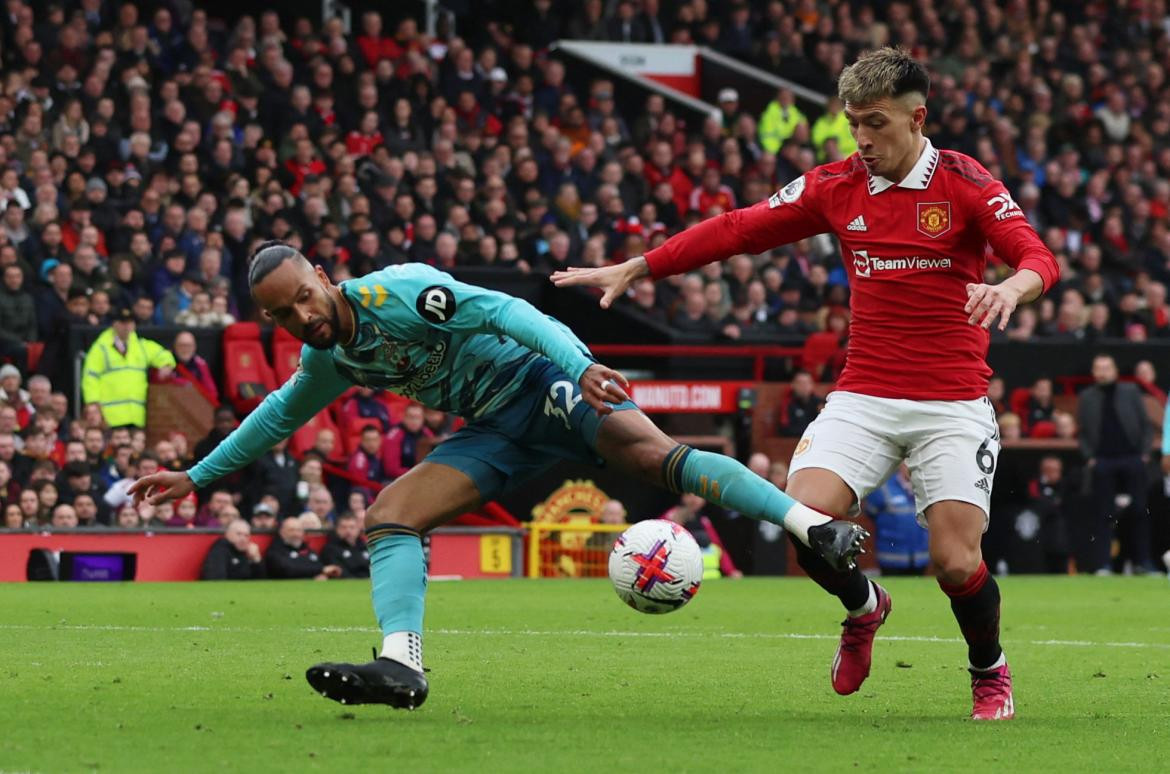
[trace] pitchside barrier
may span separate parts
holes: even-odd
[[[160,529],[146,532],[104,528],[63,531],[29,530],[0,531],[0,583],[33,580],[116,581],[197,581],[209,548],[223,533],[218,530],[186,529]],[[523,530],[507,527],[448,527],[435,530],[428,535],[429,576],[434,579],[522,577],[524,567]],[[305,539],[314,551],[320,551],[328,536],[324,531],[307,532]],[[274,538],[272,533],[255,533],[252,538],[263,553]]]

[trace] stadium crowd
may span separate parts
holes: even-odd
[[[340,512],[360,514],[373,492],[322,478],[321,460],[339,461],[357,475],[387,482],[412,463],[419,435],[450,431],[449,418],[416,409],[368,434],[353,457],[338,460],[330,440],[299,463],[278,447],[256,465],[270,480],[257,501],[239,500],[239,480],[199,501],[143,510],[125,501],[125,480],[157,466],[180,467],[206,453],[237,420],[227,408],[200,445],[176,436],[146,450],[141,420],[111,421],[106,403],[72,417],[70,396],[54,391],[70,326],[220,327],[256,317],[246,283],[246,259],[257,242],[275,238],[294,244],[337,281],[404,261],[546,273],[564,266],[604,264],[640,254],[690,223],[763,199],[811,166],[852,152],[847,122],[836,99],[821,116],[806,115],[786,88],[757,116],[742,109],[734,87],[718,93],[722,117],[691,125],[656,93],[631,116],[618,111],[610,79],[575,82],[547,48],[556,39],[700,43],[829,95],[840,69],[865,47],[898,42],[929,63],[934,76],[927,133],[938,146],[968,152],[1002,180],[1062,263],[1062,281],[1043,300],[1017,311],[1006,339],[1141,340],[1170,336],[1170,22],[1165,3],[1047,2],[775,0],[718,4],[702,0],[538,0],[522,15],[478,9],[488,23],[431,38],[409,16],[390,23],[377,12],[362,13],[348,35],[339,20],[283,19],[273,10],[228,25],[187,2],[6,1],[0,16],[0,271],[0,356],[10,363],[0,371],[0,484],[6,524],[227,524],[236,517],[312,512],[326,525]],[[678,332],[728,341],[830,331],[848,337],[848,283],[835,240],[819,237],[661,283],[641,282],[624,301],[628,308]],[[1051,407],[1052,384],[992,386],[1008,438],[1014,431],[1074,439],[1075,418]],[[148,364],[216,386],[186,338]],[[1008,404],[1014,387],[1028,387],[1031,402]],[[371,395],[359,395],[361,417],[378,410]],[[113,335],[106,342],[123,356],[128,335]],[[1155,394],[1153,367],[1136,376]],[[988,278],[1002,277],[1005,267],[993,258]],[[30,373],[30,343],[41,357]]]

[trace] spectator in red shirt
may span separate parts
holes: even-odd
[[[379,127],[379,115],[374,109],[364,112],[358,129],[350,132],[346,138],[346,145],[347,153],[352,157],[357,158],[371,155],[375,149],[383,144],[384,139]]]
[[[372,70],[382,60],[396,61],[403,53],[394,39],[382,35],[383,23],[380,13],[374,11],[368,11],[362,15],[362,34],[357,37],[357,45],[368,65]]]
[[[292,181],[289,187],[289,191],[294,197],[299,195],[306,177],[310,175],[323,175],[327,170],[326,165],[317,157],[312,141],[305,137],[297,141],[295,155],[285,163],[285,167],[292,177]]]
[[[402,421],[386,436],[382,444],[381,451],[382,467],[388,480],[393,480],[404,474],[408,470],[419,460],[418,443],[421,438],[430,438],[434,434],[424,425],[424,408],[419,404],[413,403],[406,408]]]
[[[674,163],[674,155],[671,145],[664,141],[659,141],[653,146],[650,164],[644,166],[644,175],[647,181],[652,188],[663,182],[668,183],[671,187],[673,194],[672,200],[679,214],[682,215],[688,212],[690,193],[694,185],[681,168]]]
[[[173,346],[173,350],[176,359],[175,382],[179,384],[189,382],[199,385],[202,389],[214,402],[218,402],[219,397],[218,390],[209,365],[196,351],[197,344],[194,335],[188,331],[183,331],[176,335]]]
[[[371,498],[376,496],[386,478],[380,448],[382,444],[382,433],[376,426],[367,426],[363,429],[358,447],[351,456],[346,467],[348,472],[376,483],[378,486],[364,486],[355,484],[354,488],[369,493]]]
[[[703,172],[701,184],[692,190],[689,197],[689,209],[698,212],[703,218],[736,209],[736,201],[734,193],[730,187],[722,183],[720,172],[717,168],[707,167]]]

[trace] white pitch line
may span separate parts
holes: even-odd
[[[461,636],[530,636],[551,637],[558,636],[616,638],[655,638],[801,640],[839,640],[838,634],[827,634],[746,632],[670,632],[570,630],[496,629],[458,629],[440,628],[427,630],[426,634]],[[118,625],[76,625],[72,624],[40,625],[0,624],[0,630],[62,630],[169,633],[202,633],[206,632],[249,633],[280,631],[299,631],[305,633],[359,633],[374,634],[378,630],[372,627],[345,626],[295,627],[261,627],[201,626],[165,627]],[[1008,640],[1004,643],[1059,647],[1099,647],[1170,650],[1170,643],[1162,643],[1127,641],[1048,640]],[[951,637],[924,636],[879,635],[879,640],[898,642],[960,644],[963,639]]]

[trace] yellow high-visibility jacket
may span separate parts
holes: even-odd
[[[125,425],[145,427],[149,368],[175,367],[176,362],[172,353],[158,343],[131,333],[128,341],[125,355],[120,354],[114,345],[114,330],[110,328],[103,332],[89,349],[84,362],[82,378],[82,395],[85,403],[99,403],[108,426],[115,427]]]
[[[824,150],[825,142],[831,138],[835,138],[842,158],[846,158],[853,154],[857,149],[856,143],[850,132],[848,118],[843,111],[832,117],[827,111],[815,121],[811,129],[811,140],[816,149],[818,162],[822,163],[826,161]]]
[[[785,140],[793,135],[800,123],[807,123],[807,118],[795,105],[785,108],[780,105],[778,101],[771,101],[759,119],[758,128],[758,136],[761,147],[768,152],[776,154]]]

